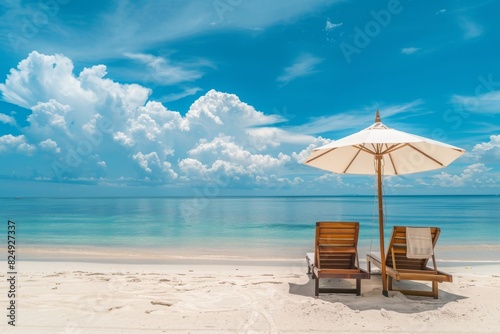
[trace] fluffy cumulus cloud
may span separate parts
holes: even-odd
[[[38,154],[46,158],[40,160],[46,165],[33,172],[46,180],[101,180],[108,183],[122,183],[155,182],[159,184],[172,184],[202,182],[215,178],[228,177],[235,184],[259,184],[266,180],[277,185],[291,185],[301,183],[300,177],[283,177],[283,170],[303,160],[306,153],[325,141],[306,135],[298,136],[275,125],[286,120],[277,115],[266,115],[240,100],[236,95],[211,90],[196,100],[185,114],[170,110],[159,102],[149,100],[151,90],[136,84],[121,84],[107,77],[106,67],[102,65],[85,68],[79,73],[74,73],[73,61],[62,55],[48,55],[32,52],[28,57],[20,62],[16,69],[11,70],[4,84],[0,84],[0,90],[5,101],[31,110],[26,127],[20,128],[21,136],[5,135],[0,138],[0,153],[13,152],[26,155]],[[15,125],[17,120],[4,114],[0,119],[4,123]]]
[[[52,152],[54,153],[58,153],[60,152],[60,148],[58,147],[56,142],[50,139],[46,139],[38,144],[40,148],[44,151]]]
[[[222,171],[226,174],[239,178],[245,176],[253,179],[257,176],[262,175],[266,175],[270,172],[272,172],[290,162],[291,158],[287,155],[280,152],[276,157],[270,154],[253,154],[247,149],[236,143],[234,137],[220,135],[211,141],[201,139],[194,148],[188,152],[190,157],[186,162],[181,161],[181,166],[189,168],[196,166],[198,170],[197,174],[203,177],[207,177],[213,172],[218,172]],[[205,164],[201,163],[203,160]]]
[[[500,135],[492,135],[489,142],[485,142],[477,144],[474,146],[470,154],[470,155],[479,160],[492,161],[500,161]]]
[[[467,185],[474,187],[483,186],[493,185],[498,182],[486,173],[492,169],[481,163],[476,163],[466,167],[463,172],[458,175],[453,175],[446,172],[442,172],[434,176],[434,183],[440,186],[445,187],[461,187]]]
[[[27,146],[26,139],[24,135],[14,136],[10,134],[8,134],[0,137],[0,153],[3,152],[9,152],[16,151],[21,152],[26,151]],[[31,152],[33,151],[32,149]]]
[[[498,186],[498,174],[493,166],[500,161],[500,135],[491,135],[489,141],[476,144],[471,151],[466,153],[466,159],[473,163],[466,166],[463,171],[457,174],[451,174],[447,172],[442,172],[433,176],[430,183],[422,182],[427,185],[431,184],[446,187],[460,187],[485,188]]]

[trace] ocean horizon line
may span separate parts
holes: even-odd
[[[107,199],[138,199],[136,198],[153,199],[157,198],[160,199],[172,198],[177,199],[187,199],[204,197],[205,198],[227,198],[225,199],[234,198],[346,198],[353,197],[370,198],[377,197],[377,195],[355,194],[346,194],[344,195],[200,195],[177,195],[149,196],[70,196],[0,196],[0,199],[94,199],[98,198]],[[500,194],[384,194],[384,198],[405,197],[498,197]]]

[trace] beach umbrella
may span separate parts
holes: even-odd
[[[440,142],[390,128],[383,124],[377,110],[374,124],[363,130],[313,150],[305,162],[306,165],[341,174],[365,174],[377,176],[380,252],[382,271],[383,294],[388,297],[385,265],[384,232],[383,198],[382,193],[382,179],[384,175],[402,175],[432,170],[445,167],[464,153],[463,149]]]

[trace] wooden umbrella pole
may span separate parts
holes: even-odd
[[[377,170],[378,192],[378,200],[379,222],[379,232],[380,244],[381,266],[381,274],[383,286],[383,295],[388,297],[387,283],[385,259],[384,234],[384,228],[383,205],[382,182],[382,155],[376,155],[375,157],[377,161]]]

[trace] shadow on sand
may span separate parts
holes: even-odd
[[[361,297],[354,294],[320,294],[319,299],[325,301],[335,303],[341,303],[353,310],[384,310],[402,313],[417,313],[427,311],[436,310],[449,303],[458,301],[467,297],[454,294],[445,291],[441,288],[445,283],[439,284],[439,298],[435,299],[431,297],[407,296],[397,291],[389,291],[389,297],[382,296],[382,284],[380,275],[372,275],[371,280],[362,280]],[[289,293],[314,298],[314,280],[309,274],[309,281],[305,284],[301,285],[299,284],[289,283]],[[321,286],[334,286],[337,288],[353,288],[355,284],[355,280],[327,279],[322,279],[320,282]],[[430,286],[416,281],[402,281],[400,282],[394,282],[394,288],[401,289],[430,290]]]

